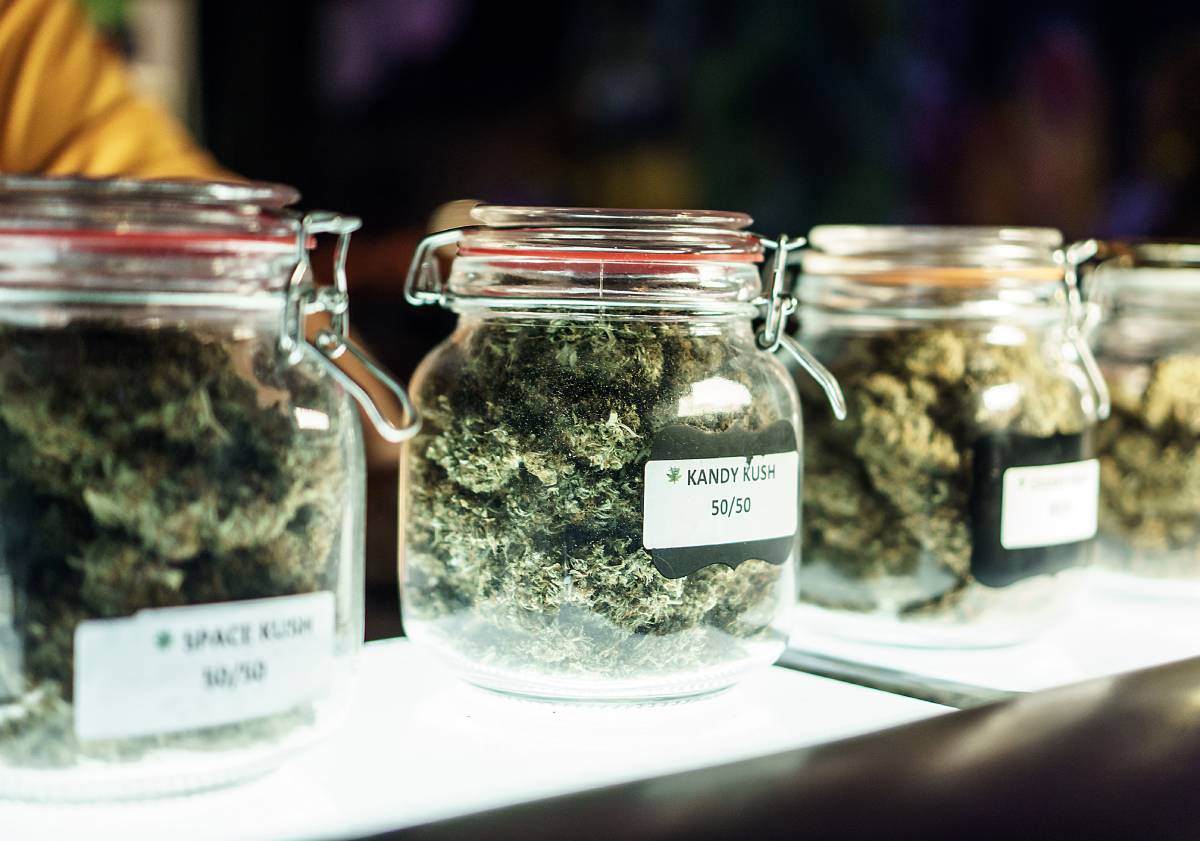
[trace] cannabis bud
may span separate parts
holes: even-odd
[[[82,621],[133,616],[140,610],[336,590],[349,471],[342,433],[352,421],[339,396],[310,362],[287,366],[269,335],[249,339],[195,326],[140,326],[113,321],[77,321],[61,327],[6,327],[0,330],[0,587],[0,647],[9,656],[0,656],[0,763],[56,765],[86,755],[125,757],[156,745],[243,743],[279,730],[280,720],[211,728],[203,733],[131,739],[104,745],[77,742],[72,725],[75,631]]]
[[[755,347],[748,323],[714,322],[697,329],[684,318],[617,317],[600,314],[536,318],[497,314],[464,317],[456,334],[424,363],[413,383],[414,395],[424,408],[425,427],[406,454],[407,524],[403,601],[407,633],[444,651],[487,684],[540,675],[596,681],[643,678],[734,665],[762,647],[783,646],[782,608],[793,596],[790,535],[783,565],[755,554],[739,564],[712,562],[674,578],[663,574],[643,542],[645,469],[663,429],[681,426],[706,433],[761,432],[783,420],[794,438],[794,398],[782,370]],[[679,466],[663,466],[663,485],[681,489],[689,478]],[[749,505],[735,499],[728,513]]]
[[[1003,474],[1010,467],[1076,462],[1089,456],[1084,434],[1090,423],[1076,385],[1063,372],[1064,363],[1033,337],[1015,344],[992,344],[986,332],[967,328],[936,328],[829,334],[812,345],[838,377],[848,401],[848,420],[835,423],[819,400],[805,400],[804,560],[800,596],[809,603],[846,610],[931,615],[954,611],[974,583],[1003,586],[1025,576],[1057,570],[1078,562],[1084,547],[1079,543],[1008,550],[1000,543]]]
[[[1153,365],[1108,373],[1113,400],[1113,414],[1100,426],[1097,446],[1101,463],[1101,528],[1105,541],[1105,562],[1151,577],[1193,577],[1200,573],[1200,356],[1180,355],[1159,359]]]

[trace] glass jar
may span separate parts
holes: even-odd
[[[1112,395],[1113,413],[1099,428],[1096,444],[1101,466],[1101,508],[1097,579],[1126,591],[1150,595],[1200,597],[1200,244],[1179,242],[1081,243],[1095,265],[1085,276],[1086,295],[1101,317],[1089,334]]]
[[[1043,229],[861,226],[823,226],[813,229],[798,288],[801,340],[841,381],[848,403],[848,421],[835,424],[820,407],[807,402],[800,622],[819,631],[886,644],[941,647],[995,646],[1025,640],[1058,616],[1075,592],[1096,531],[1098,466],[1093,457],[1091,434],[1098,416],[1107,413],[1105,391],[1080,332],[1079,301],[1065,271],[1059,232]]]
[[[784,648],[794,588],[800,459],[798,401],[788,373],[769,351],[779,343],[784,300],[778,283],[765,298],[758,269],[765,241],[742,230],[751,220],[738,213],[597,210],[477,206],[472,212],[478,227],[433,236],[417,254],[410,277],[410,301],[445,304],[459,314],[457,329],[419,366],[410,387],[425,424],[405,453],[402,495],[407,504],[401,593],[406,634],[442,657],[470,682],[496,691],[563,700],[639,701],[696,695],[728,687],[748,671],[774,662]],[[459,248],[446,284],[437,275],[432,249],[457,240]],[[768,309],[768,330],[757,338],[750,322]]]
[[[331,360],[345,352],[345,247],[358,221],[321,213],[302,218],[286,209],[298,194],[278,185],[0,177],[0,680],[0,797],[75,800],[139,797],[213,787],[263,773],[325,733],[345,701],[362,632],[364,463],[358,419],[347,393],[363,394]],[[314,287],[307,250],[320,232],[338,233],[335,287]],[[303,337],[305,313],[332,312],[333,323],[310,344]],[[394,438],[412,430],[390,427]]]

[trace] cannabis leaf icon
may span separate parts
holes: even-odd
[[[674,484],[678,482],[681,477],[681,470],[677,467],[671,467],[667,472],[667,478],[670,483]]]
[[[172,636],[169,631],[160,631],[156,636],[155,643],[159,650],[165,650],[171,646],[172,642]]]

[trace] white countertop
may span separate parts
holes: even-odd
[[[841,639],[805,630],[798,622],[790,640],[791,648],[902,672],[991,689],[1020,692],[1035,691],[1200,656],[1200,590],[1172,598],[1132,591],[1128,581],[1096,573],[1085,596],[1074,610],[1036,639],[1019,645],[987,649],[938,649],[875,645]]]
[[[0,802],[0,839],[7,841],[75,838],[170,841],[252,839],[306,839],[354,837],[504,805],[826,742],[940,714],[945,707],[778,668],[767,669],[727,693],[692,702],[639,707],[576,707],[512,700],[466,686],[405,640],[369,644],[365,649],[357,695],[343,728],[330,740],[270,776],[239,787],[187,797],[134,803],[64,806]]]

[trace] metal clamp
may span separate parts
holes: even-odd
[[[768,277],[765,324],[758,337],[760,346],[765,350],[774,352],[780,345],[787,319],[795,310],[797,305],[795,299],[787,291],[786,277],[788,258],[792,251],[802,248],[807,243],[803,238],[791,239],[785,233],[775,240],[759,237],[764,249],[771,253],[771,258],[763,272],[764,277]]]
[[[1097,417],[1101,420],[1107,419],[1111,412],[1111,395],[1102,372],[1087,340],[1086,334],[1090,319],[1083,294],[1082,271],[1089,266],[1098,265],[1112,256],[1100,240],[1090,239],[1073,243],[1056,253],[1056,260],[1060,260],[1064,267],[1063,278],[1067,309],[1066,336],[1084,369],[1097,401]]]
[[[316,360],[360,405],[380,435],[389,443],[400,443],[414,436],[420,430],[420,415],[404,388],[349,339],[349,298],[346,266],[350,236],[361,227],[361,219],[324,211],[316,211],[306,215],[301,222],[297,236],[297,262],[288,284],[279,344],[291,365],[298,364],[308,350],[316,351]],[[367,391],[334,362],[348,352],[396,397],[402,408],[407,422],[398,426],[387,420]],[[309,249],[310,241],[320,233],[331,233],[338,237],[334,253],[334,286],[315,287]],[[331,326],[318,332],[312,343],[304,336],[307,316],[328,312]]]
[[[774,353],[782,348],[816,381],[826,395],[834,415],[840,421],[848,415],[844,395],[836,378],[809,350],[786,333],[786,322],[798,307],[797,299],[787,291],[787,268],[789,255],[807,245],[804,238],[791,239],[786,235],[781,235],[776,241],[759,236],[764,248],[771,253],[771,258],[763,272],[769,279],[766,297],[761,302],[766,311],[764,325],[758,336],[758,343],[761,349]]]
[[[445,305],[449,298],[441,273],[436,254],[437,250],[448,245],[458,243],[464,235],[466,228],[455,228],[430,234],[423,238],[416,249],[407,274],[405,286],[405,297],[408,303],[415,306],[436,304]]]

